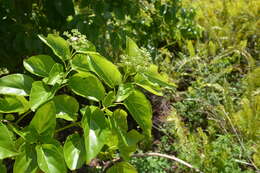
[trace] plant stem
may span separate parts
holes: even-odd
[[[25,113],[17,120],[15,124],[17,124],[26,116],[30,113],[31,113],[31,110],[29,110],[29,111]]]
[[[170,155],[159,153],[151,152],[149,153],[142,153],[134,154],[130,157],[147,157],[152,156],[161,157],[176,161],[177,162],[190,168],[195,170],[196,172],[203,173],[202,171],[201,171],[197,168],[196,168],[192,165],[172,155]],[[106,171],[109,167],[113,166],[111,165],[122,160],[121,158],[115,158],[115,159],[109,162],[105,165],[103,170]]]
[[[56,130],[55,133],[58,133],[59,132],[67,129],[75,126],[80,126],[80,122],[76,122],[71,124],[70,124],[61,128]]]

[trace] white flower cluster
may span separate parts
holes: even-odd
[[[120,64],[121,64],[125,67],[126,67],[131,70],[129,71],[140,72],[145,72],[150,67],[151,63],[151,58],[150,54],[145,48],[141,48],[140,50],[139,48],[140,54],[141,55],[135,56],[121,55],[121,59]]]
[[[67,40],[70,45],[76,50],[78,50],[82,48],[83,47],[87,47],[85,46],[89,44],[87,43],[91,43],[87,40],[87,37],[79,32],[77,29],[72,29],[70,34],[68,31],[67,31],[62,34],[64,35],[68,38]]]

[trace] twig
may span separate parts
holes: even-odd
[[[131,157],[147,157],[152,156],[161,157],[176,161],[177,162],[190,168],[195,170],[196,172],[203,173],[202,171],[201,171],[197,168],[196,168],[190,164],[172,155],[163,154],[159,153],[151,152],[149,153],[140,153],[131,155]],[[115,163],[123,160],[121,159],[123,158],[115,158],[114,160],[110,161],[107,163],[105,165],[103,169],[104,172]]]
[[[250,166],[254,167],[254,165],[252,164],[241,160],[235,159],[234,161],[238,163],[244,164]]]
[[[198,172],[202,173],[202,171],[201,171],[190,164],[172,155],[163,154],[159,153],[149,152],[151,153],[143,153],[133,154],[132,157],[141,157],[154,156],[166,158],[172,160],[173,160],[188,167],[192,169],[195,169],[196,172]]]
[[[15,124],[17,124],[25,117],[32,112],[30,109],[29,111],[25,113],[17,120]]]
[[[71,124],[70,124],[66,126],[56,130],[55,133],[58,133],[59,132],[67,129],[75,126],[80,126],[80,122],[76,122]]]

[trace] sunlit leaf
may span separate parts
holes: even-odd
[[[63,153],[53,144],[45,144],[41,145],[37,145],[36,147],[37,155],[37,159],[38,165],[43,172],[46,173],[66,173],[67,171],[66,165],[64,160]]]
[[[98,101],[102,100],[105,96],[105,90],[102,83],[99,80],[96,76],[90,73],[84,72],[85,73],[81,72],[83,73],[78,73],[72,76],[69,80],[69,86],[72,90],[75,93],[91,100]]]
[[[110,91],[105,97],[102,102],[104,107],[107,107],[113,105],[113,103],[115,99],[115,93],[112,91]]]
[[[152,110],[150,102],[148,101],[143,93],[137,90],[134,91],[134,92],[125,99],[124,103],[126,107],[129,111],[133,117],[134,119],[140,126],[145,133],[146,135],[151,136],[152,120]]]
[[[116,102],[120,102],[126,99],[134,90],[134,86],[132,84],[128,83],[124,84],[120,84],[118,88],[118,91],[116,97]]]
[[[24,96],[28,96],[30,92],[32,86],[33,80],[32,78],[26,75],[22,74],[12,74],[10,75],[5,76],[1,78],[0,79],[0,94],[11,95],[17,95]]]
[[[41,81],[37,81],[32,84],[32,89],[30,95],[29,101],[31,109],[34,111],[40,106],[53,98],[55,93],[57,89],[57,86],[55,86],[51,87],[46,85]]]
[[[39,38],[47,45],[53,50],[54,54],[60,58],[60,59],[64,61],[68,59],[70,59],[71,55],[69,47],[69,44],[61,37],[57,35],[52,34],[48,34],[48,36],[46,37],[39,35]]]
[[[33,74],[37,75],[38,76],[44,77],[48,77],[50,72],[52,68],[55,63],[55,62],[50,56],[46,55],[36,55],[38,56],[33,56],[25,60],[24,60],[23,64],[26,70],[27,70]]]
[[[126,54],[131,57],[136,57],[141,56],[140,51],[137,45],[136,44],[131,38],[127,37],[126,40]]]
[[[77,101],[74,97],[67,95],[59,95],[54,97],[53,100],[55,104],[56,110],[56,117],[58,118],[62,118],[68,121],[75,121],[77,118],[77,114],[79,107],[79,105]]]
[[[73,58],[71,62],[72,69],[73,69],[79,72],[86,72],[90,71],[90,69],[89,64],[87,59],[87,55],[83,54],[76,54]]]
[[[157,83],[150,82],[146,76],[142,74],[138,74],[134,76],[136,77],[134,78],[137,85],[141,87],[155,95],[162,96],[163,96],[163,94],[160,87]]]
[[[36,173],[38,169],[37,159],[35,147],[34,145],[30,145],[24,144],[26,145],[22,145],[20,151],[21,149],[21,154],[16,157],[15,160],[13,171],[13,173]]]
[[[34,128],[38,133],[39,134],[47,134],[51,136],[53,134],[56,124],[56,112],[55,105],[52,101],[45,104],[38,109],[30,123],[30,127]]]
[[[96,54],[89,54],[88,59],[91,71],[92,71],[98,75],[106,84],[112,88],[121,83],[122,79],[122,78],[121,74],[116,65],[109,61],[105,58],[100,55]]]
[[[12,157],[19,154],[19,153],[16,149],[14,139],[14,137],[11,131],[9,131],[7,127],[2,123],[0,121],[0,160],[7,158]]]
[[[80,169],[85,162],[86,160],[86,154],[84,142],[83,138],[78,134],[75,134],[68,136],[64,145],[64,150],[63,148],[65,161],[70,170]]]
[[[29,102],[22,96],[3,96],[3,98],[0,97],[0,113],[10,113],[19,112],[17,113],[21,114],[25,112],[30,109]]]
[[[91,160],[96,157],[98,153],[99,153],[106,142],[109,138],[110,133],[104,113],[97,107],[93,106],[88,106],[90,107],[86,107],[84,115],[82,121],[82,127],[84,132],[84,136],[86,153],[86,163],[90,163]]]
[[[43,79],[43,80],[46,84],[51,85],[55,85],[56,83],[61,84],[62,84],[64,75],[64,70],[62,65],[58,63],[55,63],[52,68],[48,75],[49,76]]]

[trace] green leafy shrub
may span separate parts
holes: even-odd
[[[173,87],[164,76],[159,74],[156,67],[152,64],[146,65],[147,70],[141,71],[134,67],[130,69],[126,66],[118,67],[95,51],[95,47],[75,30],[72,34],[66,33],[68,37],[68,42],[58,35],[49,34],[46,38],[40,34],[39,38],[50,47],[55,55],[55,59],[48,55],[35,55],[23,61],[24,68],[35,76],[31,77],[27,74],[11,74],[0,78],[0,111],[3,115],[0,124],[0,160],[10,158],[15,159],[13,172],[25,173],[42,171],[48,173],[62,173],[67,172],[67,168],[74,170],[81,168],[84,164],[89,164],[95,158],[110,160],[118,155],[128,162],[132,153],[136,151],[138,143],[144,139],[148,142],[151,138],[152,118],[152,109],[149,101],[141,91],[138,86],[153,93],[161,93],[164,87]],[[142,57],[141,51],[131,39],[127,38],[125,55],[131,57]],[[125,170],[136,172],[134,167],[126,162],[119,162],[112,167],[106,172],[118,172],[115,170]],[[138,126],[133,129],[128,128],[128,114],[131,114]],[[73,131],[64,133],[65,141],[58,137],[69,128]],[[14,116],[14,120],[6,119],[10,113]]]

